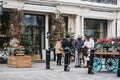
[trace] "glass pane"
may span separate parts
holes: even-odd
[[[95,2],[108,4],[117,4],[117,0],[81,0],[84,1]]]
[[[37,16],[33,15],[24,15],[24,24],[27,25],[38,25],[37,22]]]
[[[84,30],[84,34],[87,35],[93,36],[95,39],[96,40],[98,38],[103,38],[107,36],[107,20],[100,20],[96,19],[98,20],[94,19],[85,19],[84,27],[85,25]]]

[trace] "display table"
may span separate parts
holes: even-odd
[[[32,59],[31,56],[25,56],[27,55],[23,56],[8,56],[8,66],[10,67],[23,68],[27,68],[31,67],[32,63],[32,61],[31,63]]]

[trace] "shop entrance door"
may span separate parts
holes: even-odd
[[[46,48],[45,47],[45,15],[28,15],[28,14],[24,16],[24,21],[25,25],[27,25],[25,28],[25,32],[29,33],[28,34],[27,38],[28,36],[28,38],[32,43],[34,54],[40,54],[40,55],[42,59],[42,49]]]
[[[40,54],[42,57],[42,49],[44,48],[43,44],[44,46],[44,27],[40,26],[27,26],[27,29],[26,29],[30,34],[29,33],[28,37],[31,41],[33,45],[34,53],[36,54]]]

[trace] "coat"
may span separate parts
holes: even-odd
[[[57,41],[55,47],[55,53],[58,54],[62,54],[63,53],[62,44],[61,46],[61,41]]]
[[[75,50],[79,51],[77,52],[82,52],[83,48],[82,48],[84,44],[84,41],[81,39],[76,39],[74,42],[74,46]]]

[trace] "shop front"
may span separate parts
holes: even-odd
[[[57,4],[53,1],[54,2],[49,2],[45,1],[41,2],[33,1],[29,2],[29,1],[24,2],[20,1],[9,1],[9,0],[4,4],[3,9],[4,7],[2,18],[3,16],[2,20],[5,22],[2,22],[3,25],[6,24],[6,26],[2,28],[1,33],[9,35],[7,29],[9,29],[11,28],[10,21],[11,20],[10,13],[14,10],[12,9],[17,9],[23,11],[24,15],[23,13],[22,21],[24,26],[23,26],[21,31],[23,31],[22,34],[21,39],[26,40],[30,43],[25,45],[29,46],[32,45],[31,50],[32,50],[34,54],[40,54],[41,58],[44,59],[45,59],[45,50],[49,48],[50,47],[49,43],[49,39],[47,37],[47,33],[48,33],[52,30],[50,30],[52,22],[52,20],[50,17],[50,15],[54,14],[57,16],[58,14],[62,14],[60,15],[64,16],[64,22],[65,22],[64,26],[65,26],[63,30],[64,30],[67,32],[75,33],[73,34],[76,39],[79,34],[83,35],[82,36],[86,35],[90,35],[94,37],[96,41],[97,38],[102,38],[106,37],[110,38],[114,37],[119,36],[119,34],[115,34],[119,32],[115,30],[120,28],[116,28],[116,11],[117,7],[116,6],[98,5],[94,5],[92,6],[88,4],[82,3],[77,3],[79,4],[74,3],[73,5],[71,4],[68,5],[68,3]],[[60,3],[62,2],[57,2]],[[16,32],[18,32],[17,30]],[[17,4],[19,5],[16,5]],[[25,41],[24,42],[25,44]]]

